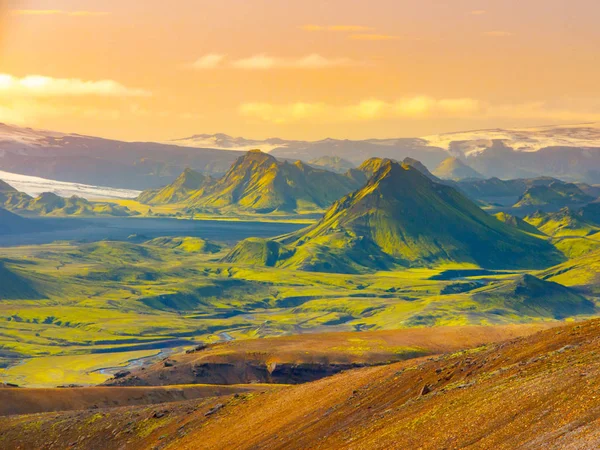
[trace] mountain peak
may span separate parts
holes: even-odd
[[[549,243],[505,224],[489,215],[452,187],[433,181],[413,166],[388,160],[370,161],[380,166],[364,187],[336,202],[326,213],[320,222],[293,235],[280,239],[281,243],[290,247],[285,261],[280,261],[279,265],[307,270],[350,272],[366,269],[379,270],[394,264],[412,267],[433,266],[444,263],[468,263],[491,269],[514,267],[529,268],[545,267],[547,263],[555,263],[564,259]]]
[[[460,159],[455,157],[449,157],[443,161],[433,172],[439,178],[458,181],[464,179],[483,178],[483,176]]]
[[[17,192],[17,190],[13,187],[7,183],[2,180],[0,180],[0,192]]]

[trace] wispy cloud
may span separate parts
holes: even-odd
[[[296,58],[285,58],[272,56],[266,53],[261,53],[245,58],[229,60],[224,55],[218,54],[209,54],[201,57],[188,67],[200,70],[207,69],[226,68],[248,70],[292,69],[321,69],[344,66],[360,65],[360,62],[347,58],[328,58],[316,53]]]
[[[74,17],[97,16],[105,16],[110,14],[109,12],[99,11],[77,11],[55,10],[45,10],[25,9],[23,10],[13,10],[12,13],[13,15],[26,16],[69,16]]]
[[[21,78],[13,76],[9,74],[0,74],[0,95],[17,96],[53,97],[62,96],[120,96],[131,97],[148,96],[152,94],[146,90],[135,88],[129,88],[113,80],[106,80],[90,81],[73,78],[56,78],[38,75],[29,75]]]
[[[369,31],[373,29],[373,28],[367,26],[353,25],[329,25],[325,26],[319,25],[310,25],[304,25],[299,28],[305,31],[316,32],[320,31],[343,32],[356,32]]]
[[[276,124],[304,123],[344,123],[395,120],[425,120],[445,118],[453,118],[477,120],[490,119],[494,120],[502,119],[574,123],[592,121],[600,121],[600,114],[594,106],[582,107],[574,107],[570,105],[551,105],[544,102],[534,102],[510,104],[493,104],[473,98],[455,98],[439,99],[429,96],[414,96],[391,101],[385,101],[377,99],[368,99],[355,104],[343,105],[334,105],[321,102],[306,103],[302,102],[283,104],[261,103],[244,103],[238,107],[239,114],[250,119]],[[600,104],[599,98],[595,104]]]
[[[486,36],[493,37],[509,37],[513,35],[514,34],[508,31],[496,30],[493,31],[489,31],[482,33]]]
[[[254,103],[245,103],[239,106],[239,112],[242,116],[278,124],[303,121],[311,121],[328,123],[366,121],[392,119],[411,119],[435,117],[461,117],[470,116],[480,109],[480,102],[469,98],[437,99],[427,96],[408,97],[391,102],[374,99],[365,100],[356,104],[346,105],[332,105],[324,103],[311,103],[299,102],[288,104]]]
[[[353,40],[374,41],[382,41],[403,40],[408,38],[400,36],[395,35],[377,34],[352,34],[349,38]]]
[[[199,58],[193,63],[190,66],[195,69],[214,69],[220,66],[223,61],[226,57],[225,55],[221,54],[212,53],[203,56]]]

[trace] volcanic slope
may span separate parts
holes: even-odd
[[[530,336],[456,353],[349,371],[310,383],[270,391],[247,393],[161,405],[41,414],[0,418],[0,445],[3,449],[61,447],[61,443],[76,443],[77,448],[96,449],[141,448],[216,449],[228,448],[251,449],[327,449],[413,449],[469,448],[478,449],[597,449],[600,445],[600,397],[595,394],[600,388],[600,321],[594,320],[551,329]]]
[[[387,160],[363,188],[341,199],[330,208],[320,222],[296,233],[271,241],[253,239],[240,242],[224,260],[227,262],[274,265],[314,271],[352,273],[366,268],[377,270],[389,269],[396,265],[415,267],[432,266],[447,263],[466,263],[493,269],[544,268],[565,260],[557,250],[543,239],[532,236],[506,224],[487,214],[455,189],[432,181],[415,168]],[[266,253],[270,257],[261,259]]]

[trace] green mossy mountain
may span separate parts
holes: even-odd
[[[484,177],[475,170],[459,159],[455,157],[449,157],[440,164],[433,172],[434,175],[441,179],[457,181],[467,179],[480,179]]]
[[[400,162],[391,159],[374,157],[363,162],[358,169],[366,175],[365,182],[370,178],[384,165],[390,162],[394,162],[398,163]],[[420,172],[431,180],[438,182],[442,181],[431,173],[425,165],[419,161],[409,157],[407,157],[400,163],[412,167]]]
[[[110,203],[98,202],[90,202],[89,200],[75,196],[69,198],[65,198],[49,192],[43,193],[34,198],[25,193],[19,191],[8,184],[0,180],[0,207],[18,213],[33,214],[47,216],[107,216],[124,217],[139,214],[124,207]]]
[[[179,203],[186,200],[204,186],[211,182],[211,178],[188,168],[172,183],[160,189],[143,191],[137,199],[139,202],[151,205],[159,205],[164,204]]]
[[[495,284],[474,295],[473,299],[485,306],[506,308],[516,311],[520,314],[541,317],[560,319],[580,314],[594,314],[596,310],[594,303],[570,289],[558,283],[542,280],[526,273],[514,280]]]
[[[137,214],[131,211],[126,207],[108,203],[101,203],[91,202],[86,199],[75,196],[68,198],[61,197],[53,193],[43,193],[18,209],[46,216],[104,216],[125,217]]]
[[[495,214],[494,213],[494,217],[502,222],[507,224],[527,233],[538,235],[544,235],[546,234],[535,226],[529,223],[525,220],[513,215],[509,214],[505,212],[500,212]]]
[[[221,179],[205,181],[197,190],[182,189],[172,185],[162,189],[163,193],[179,192],[179,194],[164,196],[160,201],[177,197],[182,198],[184,204],[191,209],[204,210],[234,211],[239,210],[259,213],[317,211],[325,209],[338,199],[360,186],[360,181],[352,177],[313,167],[299,161],[292,163],[286,161],[282,162],[259,150],[252,150],[237,160]],[[146,192],[139,199],[156,198],[157,193]],[[199,183],[200,179],[196,176],[195,181]]]
[[[600,232],[600,226],[586,221],[580,212],[573,211],[571,208],[566,207],[554,213],[546,213],[539,211],[527,216],[524,220],[544,233],[550,236],[556,237],[565,236],[587,236]]]
[[[486,213],[454,188],[434,182],[413,167],[387,160],[383,162],[375,174],[363,188],[341,199],[330,208],[320,222],[296,233],[277,239],[278,244],[285,246],[285,258],[278,258],[278,266],[329,272],[353,272],[366,269],[381,270],[397,265],[408,267],[434,266],[445,263],[467,263],[489,268],[543,268],[563,261],[564,257],[544,239],[537,238],[505,224]],[[229,262],[258,263],[251,260],[236,257],[231,252]],[[242,241],[237,248],[246,245]]]
[[[15,209],[24,209],[33,198],[28,195],[19,191],[4,181],[0,180],[0,206],[10,210]]]
[[[7,183],[2,180],[0,180],[0,191],[1,193],[10,192],[18,192],[17,189],[16,189]]]
[[[513,207],[520,208],[550,206],[560,208],[572,205],[579,205],[591,202],[594,198],[586,194],[576,185],[572,183],[564,183],[556,180],[548,185],[538,185],[529,187]]]
[[[3,300],[12,300],[19,299],[35,300],[43,298],[45,297],[37,291],[33,282],[6,267],[4,263],[0,260],[0,302]]]

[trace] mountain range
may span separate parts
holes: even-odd
[[[36,197],[32,197],[25,193],[19,191],[4,181],[0,180],[0,207],[9,210],[21,213],[48,216],[109,216],[124,217],[138,214],[128,209],[127,207],[105,202],[92,202],[84,198],[73,196],[67,198],[59,196],[50,192],[43,193]]]
[[[64,181],[139,190],[159,187],[172,182],[186,167],[207,175],[221,176],[242,152],[254,149],[261,149],[282,160],[300,160],[317,166],[322,158],[339,158],[355,166],[372,157],[402,160],[409,157],[420,161],[428,167],[435,168],[450,156],[467,165],[484,177],[496,177],[502,179],[531,178],[549,176],[575,182],[600,183],[600,126],[596,124],[545,127],[513,130],[494,129],[454,133],[415,138],[348,140],[328,139],[316,141],[287,140],[276,138],[261,140],[234,138],[225,134],[197,135],[164,143],[140,142],[126,142],[95,137],[18,127],[0,124],[0,169],[8,172]],[[336,171],[335,164],[323,167]]]
[[[234,209],[260,213],[314,211],[322,210],[344,195],[359,187],[364,180],[357,180],[351,177],[317,168],[299,161],[293,163],[278,160],[272,156],[257,150],[252,150],[237,159],[223,177],[216,179],[206,177],[188,168],[174,183],[159,190],[145,191],[138,197],[139,201],[148,204],[183,203],[190,208],[197,210],[222,210]]]
[[[143,189],[161,186],[171,182],[187,167],[192,167],[202,172],[222,174],[241,153],[233,152],[225,152],[215,149],[201,149],[148,142],[126,142],[87,136],[24,128],[0,124],[0,169],[7,172],[64,181],[128,189]]]
[[[467,263],[489,268],[528,268],[543,267],[560,262],[562,257],[549,243],[506,224],[489,215],[454,188],[433,181],[412,166],[387,160],[383,162],[365,186],[336,202],[318,223],[296,233],[273,240],[252,239],[240,242],[225,259],[226,262],[257,264],[286,267],[312,271],[352,273],[366,269],[383,270],[394,266],[417,267],[437,265],[445,263]]]

